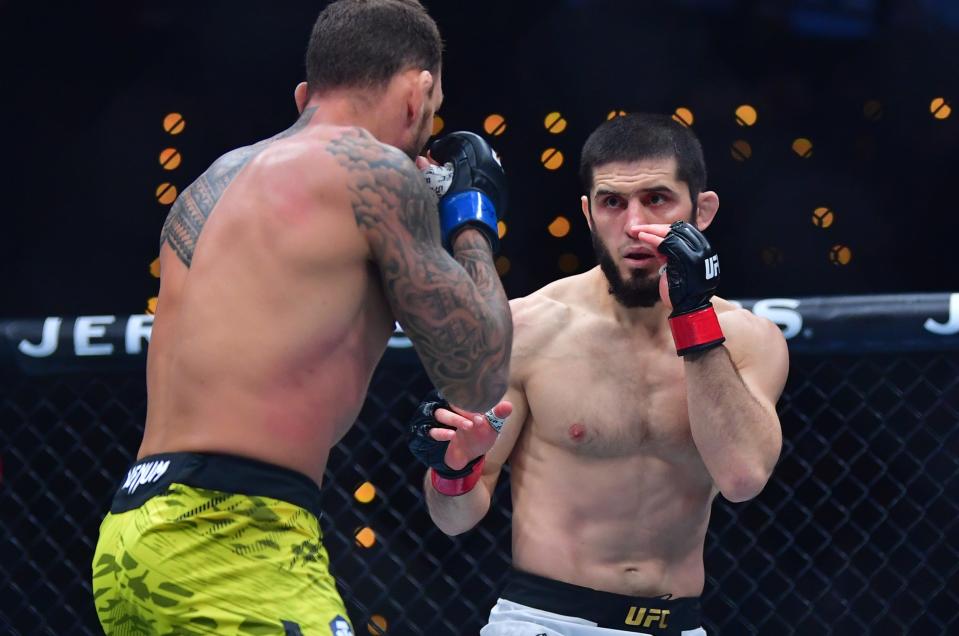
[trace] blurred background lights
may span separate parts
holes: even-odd
[[[737,140],[732,143],[730,151],[733,158],[738,161],[743,162],[750,158],[752,154],[752,149],[750,144],[744,140]]]
[[[565,237],[570,232],[570,222],[566,217],[557,215],[549,225],[548,228],[549,233],[554,237],[559,238]]]
[[[381,615],[374,614],[370,618],[367,625],[368,632],[373,636],[380,636],[387,633],[388,621]]]
[[[172,148],[167,148],[160,152],[159,161],[164,170],[174,170],[180,166],[182,158],[178,150],[171,147]]]
[[[540,161],[545,168],[549,170],[556,170],[563,165],[564,159],[562,152],[555,148],[547,148],[541,155]]]
[[[758,114],[755,108],[751,105],[747,104],[743,104],[736,108],[734,115],[735,121],[738,125],[747,127],[752,126],[757,122]]]
[[[948,118],[951,114],[951,106],[948,101],[941,97],[937,97],[932,100],[930,104],[930,112],[935,119],[942,120]]]
[[[374,531],[368,527],[363,527],[356,530],[354,535],[356,544],[364,548],[370,548],[376,543],[376,537]]]
[[[167,205],[172,204],[175,200],[178,194],[175,186],[168,182],[163,182],[155,189],[155,195],[157,200],[160,204]]]
[[[557,264],[559,270],[565,274],[575,273],[579,267],[579,259],[575,254],[569,253],[564,253],[559,258]]]
[[[829,253],[829,260],[835,265],[846,265],[850,263],[852,259],[852,251],[848,246],[837,244],[832,247]]]
[[[483,124],[484,131],[491,136],[498,136],[503,134],[506,129],[506,120],[502,115],[493,113],[486,117]]]
[[[548,132],[555,134],[563,133],[567,127],[567,121],[560,112],[551,112],[544,118],[544,125]]]
[[[673,120],[687,127],[692,126],[695,120],[694,116],[691,110],[685,107],[678,107],[674,112],[672,116]]]
[[[172,135],[177,135],[183,132],[185,128],[185,120],[180,113],[173,112],[166,115],[163,120],[163,127],[166,132]]]
[[[809,158],[812,156],[813,146],[812,142],[807,138],[800,137],[794,140],[792,144],[792,149],[800,158]]]
[[[881,119],[883,114],[881,101],[874,99],[870,99],[865,102],[863,106],[863,114],[866,119],[870,121],[877,121]]]
[[[366,504],[372,502],[376,495],[376,490],[374,485],[367,481],[359,485],[354,492],[354,497],[358,502]]]
[[[834,214],[828,207],[817,207],[813,212],[812,220],[813,224],[824,229],[830,227],[834,220]]]
[[[769,267],[775,267],[782,264],[784,260],[784,253],[780,248],[773,246],[766,246],[761,253],[761,257],[764,264]]]

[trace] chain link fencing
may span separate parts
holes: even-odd
[[[706,545],[705,625],[710,635],[959,634],[959,353],[937,353],[793,356],[789,382],[779,405],[784,435],[783,455],[768,486],[758,498],[742,505],[716,500]],[[461,537],[447,538],[431,524],[421,494],[423,471],[406,450],[405,423],[429,384],[417,365],[381,364],[356,426],[331,453],[324,489],[324,538],[357,634],[476,635],[504,584],[510,563],[510,480],[501,478],[491,512],[477,528]],[[100,634],[90,591],[91,561],[100,521],[139,444],[145,412],[143,369],[132,373],[71,374],[43,377],[12,376],[0,380],[0,454],[4,478],[0,487],[0,634]]]

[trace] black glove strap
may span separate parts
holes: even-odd
[[[433,428],[455,429],[437,422],[435,418],[435,411],[440,408],[450,409],[450,405],[441,395],[438,391],[434,390],[428,394],[415,410],[409,424],[409,438],[408,445],[413,455],[422,463],[433,470],[439,475],[448,479],[457,479],[470,474],[474,466],[481,460],[483,456],[475,458],[459,471],[448,466],[445,462],[445,454],[450,442],[434,440],[429,434]]]

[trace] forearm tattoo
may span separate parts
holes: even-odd
[[[511,344],[512,330],[508,305],[492,263],[489,247],[482,235],[471,232],[459,241],[455,262],[441,246],[436,199],[409,158],[394,149],[388,148],[360,129],[352,129],[328,143],[328,150],[349,173],[348,184],[356,222],[368,239],[394,314],[412,340],[435,386],[448,388],[446,398],[463,406],[498,400],[506,391],[505,373]]]

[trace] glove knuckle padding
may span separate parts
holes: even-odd
[[[667,276],[670,300],[673,306],[669,321],[678,355],[683,356],[720,346],[725,339],[710,300],[719,282],[719,272],[718,259],[707,240],[697,228],[685,222],[677,222],[670,225],[670,230],[660,245],[660,252],[667,256]]]
[[[718,271],[707,280],[706,262],[716,255],[701,232],[692,225],[684,222],[676,222],[670,226],[670,231],[660,245],[659,251],[667,256],[667,280],[674,315],[697,309],[707,305],[719,282]]]
[[[498,218],[503,218],[505,214],[507,192],[505,176],[491,146],[479,135],[466,131],[457,131],[449,134],[435,141],[430,148],[431,156],[440,163],[452,162],[454,169],[454,177],[448,193],[456,193],[471,189],[478,189],[488,196],[495,206]]]
[[[445,245],[449,250],[457,233],[467,227],[477,228],[485,235],[494,251],[498,244],[498,220],[503,218],[506,205],[506,180],[501,166],[493,150],[483,138],[471,132],[458,131],[436,140],[429,151],[435,161],[453,166],[453,175],[449,188],[440,200],[440,224]]]
[[[702,251],[704,247],[708,247],[704,236],[695,228],[691,224],[683,222],[676,230],[679,235],[688,243],[693,250]]]
[[[412,454],[422,463],[445,477],[456,478],[469,473],[478,458],[459,471],[451,468],[445,463],[445,457],[449,442],[435,440],[430,435],[430,431],[435,428],[456,429],[438,422],[435,418],[435,413],[438,408],[450,409],[449,403],[442,397],[438,391],[434,390],[426,396],[422,402],[416,408],[408,426],[409,432],[408,446]]]

